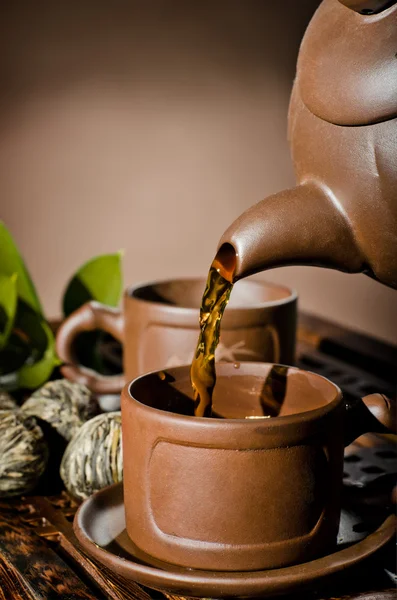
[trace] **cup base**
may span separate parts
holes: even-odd
[[[292,593],[316,582],[323,582],[345,569],[357,565],[388,543],[395,535],[397,520],[393,514],[386,517],[379,527],[370,532],[358,533],[360,517],[342,509],[337,548],[332,554],[304,563],[304,570],[301,564],[277,569],[248,572],[227,572],[195,570],[176,566],[155,559],[141,552],[130,540],[125,530],[125,517],[122,484],[116,484],[97,493],[82,504],[75,517],[74,528],[77,538],[86,552],[117,575],[121,575],[127,579],[157,590],[197,597],[257,597],[264,598],[283,593]]]

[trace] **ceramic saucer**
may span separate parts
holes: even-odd
[[[154,589],[184,595],[200,597],[264,597],[298,591],[315,582],[321,581],[349,567],[356,565],[382,547],[393,537],[396,529],[396,518],[392,515],[386,518],[378,528],[368,534],[356,533],[361,529],[358,516],[343,510],[336,553],[306,563],[278,569],[249,572],[216,572],[187,569],[159,561],[141,552],[131,541],[126,532],[122,484],[116,484],[97,493],[82,504],[75,517],[74,528],[77,537],[85,551],[109,569],[128,579]]]

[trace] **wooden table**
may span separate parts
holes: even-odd
[[[0,502],[0,600],[144,600],[163,599],[174,600],[178,597],[148,590],[114,575],[87,557],[80,549],[72,528],[72,520],[78,505],[63,491],[55,496],[37,496]],[[352,373],[356,375],[357,385],[362,385],[361,371],[374,386],[381,383],[390,390],[395,386],[393,378],[396,374],[397,356],[396,349],[350,333],[343,328],[301,314],[298,332],[298,365],[307,366],[305,361],[317,362],[317,371],[341,368],[344,363],[350,375],[349,389],[354,391]],[[284,596],[285,600],[329,600],[333,599],[391,600],[396,598],[396,591],[388,570],[392,570],[395,562],[395,547],[391,544],[358,568],[342,575],[325,588],[312,590],[300,595]],[[385,443],[382,437],[367,436],[359,440],[358,445]]]

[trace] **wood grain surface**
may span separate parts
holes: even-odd
[[[0,512],[0,544],[1,570],[5,575],[1,582],[1,593],[5,600],[24,599],[33,600],[93,600],[97,598],[58,555],[50,548],[29,528],[23,525],[17,517]]]

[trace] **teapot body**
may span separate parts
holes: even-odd
[[[270,268],[291,265],[310,265],[332,268],[351,273],[363,272],[390,287],[397,287],[397,0],[391,5],[383,0],[323,0],[313,17],[302,40],[289,110],[289,139],[297,180],[296,186],[268,197],[244,212],[224,233],[219,244],[218,256],[229,255],[231,247],[235,252],[233,280]],[[368,14],[372,8],[380,12]]]
[[[291,149],[297,181],[301,184],[313,182],[324,189],[327,195],[348,220],[353,235],[363,257],[363,271],[390,287],[397,287],[397,118],[374,124],[362,126],[342,126],[327,122],[310,112],[301,99],[299,92],[299,87],[295,84],[291,99],[289,124]],[[327,231],[321,232],[326,237]]]
[[[364,271],[389,286],[397,288],[397,18],[397,3],[379,14],[362,15],[333,0],[325,0],[315,14],[303,39],[298,60],[297,75],[292,92],[289,115],[289,139],[298,184],[313,182],[323,188],[339,210],[346,216],[363,260]]]

